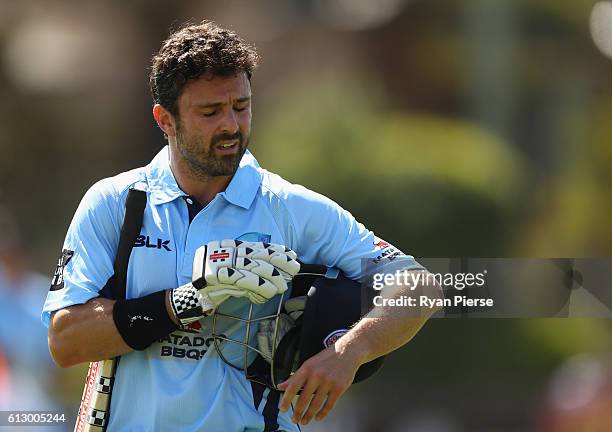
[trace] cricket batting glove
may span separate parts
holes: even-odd
[[[246,297],[253,303],[260,304],[289,289],[287,284],[299,272],[300,266],[295,252],[283,245],[254,242],[244,242],[236,240],[223,240],[210,242],[196,250],[193,266],[192,282],[172,291],[171,302],[175,315],[183,326],[210,314],[222,303],[230,297]]]

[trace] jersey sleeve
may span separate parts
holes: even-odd
[[[423,268],[413,258],[381,239],[354,218],[352,214],[328,198],[300,186],[294,186],[296,191],[288,196],[287,202],[293,221],[296,250],[299,259],[306,263],[322,264],[331,267],[336,267],[343,271],[347,277],[356,280],[362,280],[375,264],[376,271],[393,272],[397,270],[419,269]]]
[[[119,198],[108,178],[97,183],[87,191],[77,209],[69,227],[42,312],[42,322],[48,327],[52,312],[72,305],[85,303],[92,298],[96,297],[113,273],[113,264],[119,239],[120,225]]]

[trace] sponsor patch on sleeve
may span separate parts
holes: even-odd
[[[72,258],[74,254],[74,251],[66,249],[64,249],[58,261],[51,284],[50,291],[54,291],[59,290],[64,288],[64,272],[65,268],[68,263]]]
[[[384,259],[391,261],[400,256],[406,256],[403,252],[387,242],[375,236],[374,240],[374,244],[377,248],[378,255],[374,258],[373,262],[376,264],[380,263]]]

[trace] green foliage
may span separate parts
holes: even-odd
[[[331,81],[303,89],[288,101],[270,102],[267,114],[259,119],[254,151],[262,165],[292,181],[326,194],[339,202],[380,235],[417,255],[503,255],[509,229],[506,214],[515,203],[522,188],[523,162],[511,147],[494,135],[468,122],[429,115],[413,113],[386,112],[378,107],[381,96],[371,96],[356,84]]]

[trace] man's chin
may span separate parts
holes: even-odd
[[[242,148],[235,153],[224,155],[220,155],[215,152],[210,152],[206,155],[192,155],[192,157],[186,157],[185,159],[190,166],[193,173],[199,177],[207,178],[208,177],[213,177],[230,176],[234,175],[238,168],[243,155],[246,151],[246,148]]]
[[[238,168],[243,155],[244,155],[244,151],[230,155],[225,155],[221,157],[216,158],[216,162],[214,167],[211,167],[210,172],[212,177],[219,176],[230,176],[234,175]]]

